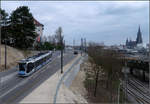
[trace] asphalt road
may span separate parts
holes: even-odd
[[[14,73],[8,76],[10,77],[3,76],[7,78],[3,79],[3,80],[0,86],[0,104],[10,104],[19,102],[22,99],[34,89],[38,86],[44,81],[50,77],[56,72],[60,69],[60,52],[56,52],[53,54],[52,61],[50,62],[42,68],[34,73],[30,76],[28,77],[22,78],[18,76],[16,71],[12,72]],[[64,55],[64,65],[65,65],[74,58],[75,58],[76,55],[72,54],[74,53],[70,51],[66,51]]]

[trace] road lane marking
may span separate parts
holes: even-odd
[[[17,75],[17,72],[13,72],[13,73],[3,77],[1,77],[1,83],[2,83],[8,80]]]
[[[1,95],[0,94],[0,98],[4,97],[5,96],[12,91],[18,87],[25,84],[28,80],[27,78],[26,80],[25,80],[21,82],[11,89],[10,89],[6,92]]]
[[[17,88],[23,85],[28,82],[28,80],[35,78],[39,75],[38,74],[37,75],[35,71],[35,76],[33,73],[33,76],[31,76],[26,79],[25,79],[16,85],[12,88],[10,89],[6,92],[1,95],[0,94],[0,98],[4,97],[5,96]],[[52,63],[54,61],[58,58],[59,58],[60,55],[56,57],[51,61],[47,64],[40,69],[42,69],[46,67],[47,65],[48,67],[48,64]],[[37,73],[39,72],[38,70]],[[16,71],[16,73],[17,73],[17,72]]]

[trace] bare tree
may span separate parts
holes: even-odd
[[[64,36],[62,34],[62,28],[60,26],[56,31],[56,33],[55,38],[59,46],[60,45],[61,45],[62,42],[63,44],[63,40]]]
[[[103,68],[102,70],[101,64],[102,64],[100,60],[99,62],[99,56],[98,58],[99,54],[99,49],[103,48],[101,46],[97,46],[97,44],[95,43],[91,43],[89,44],[88,53],[89,57],[89,61],[91,64],[92,69],[93,73],[93,77],[95,80],[94,97],[95,96],[96,97],[97,88],[98,84],[99,76],[100,76],[103,74],[100,75],[100,71],[102,74]]]
[[[94,96],[96,96],[96,92],[99,78],[101,77],[98,77],[102,75],[103,74],[99,74],[104,72],[105,74],[104,73],[106,80],[105,78],[106,82],[106,89],[108,89],[108,92],[109,90],[111,97],[110,95],[110,100],[111,102],[115,100],[113,100],[113,96],[115,89],[115,88],[117,81],[119,81],[121,71],[122,67],[122,62],[119,58],[119,54],[115,51],[111,49],[106,49],[105,47],[95,43],[90,43],[88,47],[89,62],[92,64],[92,70],[94,74],[93,79],[95,79],[95,85]]]

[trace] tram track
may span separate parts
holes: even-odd
[[[139,95],[137,94],[132,90],[130,90],[132,89],[128,87],[130,86],[126,87],[128,88],[122,87],[124,91],[124,93],[127,89],[127,94],[131,95],[135,100],[137,103],[135,104],[149,104],[150,101],[145,99]]]
[[[147,89],[149,88],[145,86],[144,83],[143,83],[137,79],[133,77],[130,77],[130,79],[142,87],[146,89]]]
[[[135,92],[140,94],[137,94],[138,97],[139,95],[144,96],[141,98],[146,99],[150,102],[150,98],[148,96],[150,95],[144,94],[139,88],[138,90],[138,86],[137,88],[134,84],[129,83],[129,84],[132,88],[134,91]]]
[[[150,96],[148,89],[144,87],[139,86],[138,84],[131,80],[129,80],[129,84],[134,87],[136,87],[134,88],[138,90],[138,91],[143,93],[149,96]]]
[[[43,69],[39,70],[38,70],[30,76],[29,77],[21,78],[16,76],[14,77],[8,82],[11,82],[6,84],[6,85],[8,84],[8,88],[4,87],[3,91],[1,90],[2,92],[0,94],[1,98],[0,96],[0,103],[3,104],[8,103],[12,104],[12,102],[19,102],[19,100],[24,99],[22,98],[28,94],[41,83],[44,81],[59,69],[58,63],[59,65],[60,63],[59,59],[57,56],[59,55],[54,55],[56,56],[52,59],[53,61],[44,66]],[[75,56],[72,53],[68,52],[67,53],[64,57],[64,65],[66,65],[70,60],[74,59]],[[19,86],[20,87],[14,87],[17,85],[18,86],[18,84],[19,84]],[[23,83],[21,84],[20,85],[19,83]],[[58,64],[55,64],[56,63]],[[9,93],[6,93],[7,92]]]
[[[136,80],[135,78],[129,77],[130,78],[126,81],[128,82],[123,81],[121,82],[125,82],[123,84],[123,88],[126,89],[127,93],[127,94],[132,95],[129,97],[133,97],[137,103],[135,104],[150,104],[150,94],[147,87],[145,85],[144,86],[142,82]]]
[[[129,92],[127,93],[134,97],[136,101],[140,104],[149,104],[149,101],[145,100],[141,97],[136,95],[133,91],[128,88],[127,91]]]

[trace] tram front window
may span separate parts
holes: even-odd
[[[19,70],[21,71],[25,71],[25,69],[26,63],[19,63]]]

